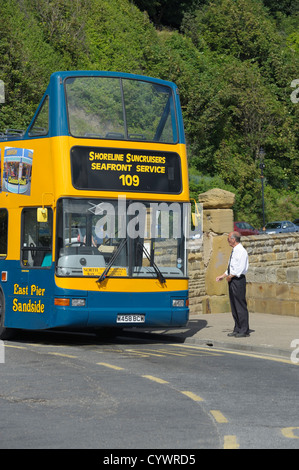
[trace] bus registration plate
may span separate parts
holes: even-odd
[[[145,315],[143,314],[120,314],[118,315],[117,316],[117,323],[144,323],[145,321]]]

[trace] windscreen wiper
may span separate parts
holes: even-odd
[[[157,277],[161,283],[162,284],[166,283],[166,280],[164,276],[156,264],[151,258],[149,253],[142,242],[138,242],[138,247],[145,255],[149,261],[150,262],[150,266],[152,266],[156,273]]]
[[[119,255],[122,250],[126,244],[127,242],[127,238],[123,239],[112,256],[107,266],[101,275],[96,282],[98,282],[100,283],[105,280],[107,276],[110,269]]]

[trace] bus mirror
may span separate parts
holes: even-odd
[[[47,222],[48,220],[48,213],[47,208],[46,208],[41,207],[37,208],[37,221],[40,222]]]
[[[198,227],[200,220],[200,215],[196,213],[192,213],[192,223],[194,227]]]

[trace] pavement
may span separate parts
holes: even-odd
[[[227,334],[231,332],[234,325],[231,313],[219,313],[217,314],[210,314],[190,315],[189,321],[186,327],[181,329],[158,331],[161,333],[167,334],[175,337],[186,344],[194,344],[212,348],[216,348],[227,349],[273,356],[287,359],[293,362],[299,363],[299,317],[288,316],[257,313],[250,313],[249,318],[250,336],[244,338],[228,337]]]

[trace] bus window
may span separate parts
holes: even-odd
[[[144,140],[168,143],[174,143],[177,139],[176,124],[174,112],[174,107],[171,89],[164,86],[159,86],[149,83],[141,81],[123,80],[124,99],[126,112],[126,117],[128,132],[128,136],[129,140]]]
[[[38,114],[31,127],[29,131],[29,136],[40,136],[47,135],[49,131],[49,100],[47,95],[40,109]]]
[[[8,231],[8,213],[6,209],[0,209],[0,259],[2,259],[6,257],[7,253],[7,247],[8,235],[7,237]]]
[[[173,144],[177,142],[178,137],[174,98],[170,87],[139,80],[135,80],[101,77],[74,77],[66,79],[66,90],[69,126],[71,135],[75,137],[97,138],[119,140],[160,142]]]
[[[21,242],[22,262],[23,266],[30,267],[47,267],[51,266],[52,254],[52,222],[53,218],[52,209],[48,209],[48,218],[47,222],[37,222],[37,208],[25,208],[22,213],[22,238]]]

